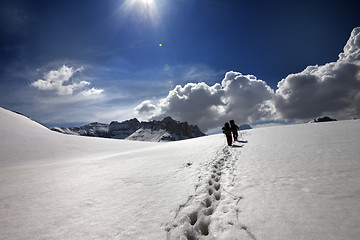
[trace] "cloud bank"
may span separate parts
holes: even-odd
[[[87,86],[91,85],[91,83],[87,81],[78,81],[80,82],[75,81],[74,76],[77,72],[81,72],[85,69],[82,67],[76,69],[64,65],[56,70],[52,70],[44,74],[44,79],[40,79],[30,84],[34,87],[40,90],[49,91],[55,91],[59,95],[72,95],[76,92],[81,94],[85,96],[97,95],[103,92],[103,90],[94,88],[86,89]]]
[[[332,62],[321,66],[310,66],[300,73],[290,75],[278,83],[278,88],[275,95],[275,101],[276,109],[282,118],[289,119],[305,119],[328,114],[333,115],[339,118],[344,118],[359,117],[360,99],[360,27],[353,30],[343,52],[339,54],[339,58],[336,62]]]
[[[360,27],[354,29],[338,60],[321,66],[310,66],[299,73],[291,74],[279,82],[276,91],[272,90],[265,82],[252,75],[244,75],[238,72],[231,71],[226,73],[222,82],[210,86],[203,82],[199,83],[188,83],[184,87],[177,85],[165,98],[157,100],[147,100],[139,104],[135,109],[136,114],[142,117],[154,119],[169,115],[179,120],[188,121],[193,124],[198,124],[203,131],[207,131],[213,128],[217,128],[230,119],[234,119],[239,123],[278,120],[306,120],[327,114],[340,119],[356,117],[360,117]]]

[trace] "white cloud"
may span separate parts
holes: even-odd
[[[59,68],[55,70],[52,70],[44,74],[44,79],[40,79],[32,83],[31,82],[31,86],[35,87],[41,90],[55,91],[59,95],[73,95],[77,89],[79,91],[85,96],[96,95],[104,91],[102,89],[98,89],[92,88],[88,90],[87,89],[83,90],[87,86],[91,85],[91,83],[87,81],[81,81],[77,82],[73,79],[75,74],[84,70],[84,68],[82,67],[75,69],[73,67],[69,67],[64,65]]]
[[[156,106],[153,104],[152,104],[150,100],[145,100],[136,107],[135,110],[136,113],[141,115],[146,114],[150,114],[148,113],[152,114],[157,110]]]
[[[356,27],[358,28],[354,28],[348,41],[344,48],[344,52],[339,54],[339,60],[344,61],[360,61],[360,27]]]
[[[273,96],[273,90],[263,81],[256,79],[256,77],[251,75],[243,75],[237,72],[228,72],[223,80],[221,84],[217,83],[212,86],[210,86],[203,82],[199,83],[188,83],[183,87],[179,85],[169,92],[168,96],[155,103],[148,100],[139,105],[135,110],[139,114],[144,112],[138,111],[147,106],[152,106],[151,110],[158,110],[150,117],[155,118],[160,118],[164,116],[171,116],[178,120],[187,121],[193,124],[198,124],[204,132],[216,127],[232,118],[242,122],[257,120],[268,117],[272,114],[271,100]]]
[[[85,96],[89,96],[98,95],[102,93],[103,92],[105,91],[102,89],[97,89],[93,87],[94,88],[90,88],[92,89],[82,91],[81,94]]]
[[[290,75],[278,83],[278,88],[276,92],[275,102],[277,111],[284,119],[303,119],[312,118],[323,115],[329,115],[339,118],[348,118],[360,116],[360,46],[360,28],[355,28],[352,32],[351,36],[344,48],[344,52],[340,53],[338,61],[319,66],[310,66],[300,73]]]

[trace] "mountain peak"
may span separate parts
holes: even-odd
[[[163,122],[178,122],[176,121],[169,116],[165,117],[162,121]]]

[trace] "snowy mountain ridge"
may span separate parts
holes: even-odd
[[[120,122],[114,121],[109,124],[95,122],[79,127],[54,127],[50,129],[65,134],[98,137],[144,141],[158,142],[167,141],[174,141],[188,139],[203,136],[205,136],[196,125],[190,125],[186,122],[181,122],[174,120],[170,117],[166,117],[161,121],[139,122],[136,118]]]

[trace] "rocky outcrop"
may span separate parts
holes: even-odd
[[[243,124],[239,126],[239,130],[245,130],[252,129],[251,125],[247,124]]]
[[[327,116],[323,116],[325,117],[320,117],[312,120],[308,123],[316,123],[323,122],[334,121],[338,121],[335,119],[331,118]]]
[[[140,128],[141,128],[141,123],[135,118],[133,119],[122,122],[119,122],[115,121],[111,122],[108,129],[109,134],[111,137],[112,138],[120,139],[124,139],[131,135],[132,134]]]
[[[126,139],[136,140],[145,139],[151,139],[151,141],[174,141],[187,139],[197,137],[204,136],[205,134],[201,132],[197,126],[190,125],[186,122],[181,122],[174,120],[170,117],[167,117],[160,121],[141,122],[141,126],[139,130],[138,130]]]

